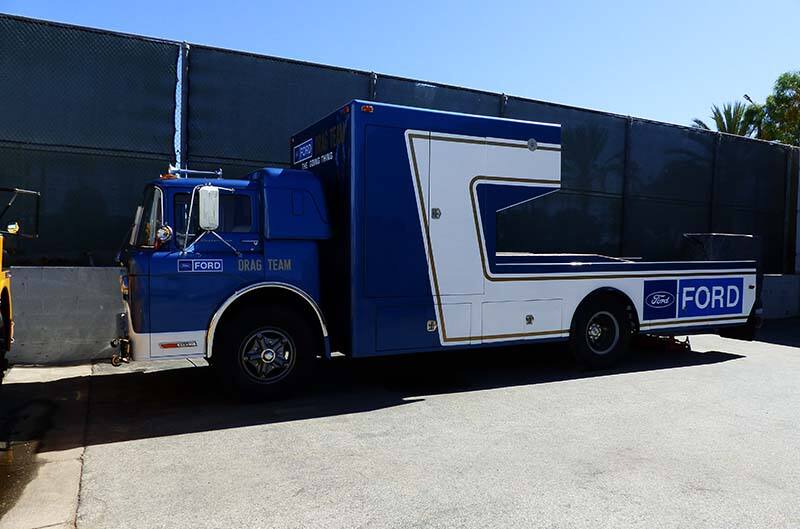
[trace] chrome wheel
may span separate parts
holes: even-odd
[[[239,353],[240,364],[245,374],[257,383],[264,384],[274,383],[288,375],[294,367],[296,359],[296,351],[294,343],[288,334],[278,328],[264,328],[251,333],[242,343]]]
[[[587,344],[593,353],[599,355],[604,355],[611,351],[616,346],[619,341],[620,335],[620,329],[616,318],[610,312],[602,311],[594,314],[589,320],[586,327],[586,340]]]

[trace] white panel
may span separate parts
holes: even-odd
[[[133,361],[145,361],[150,359],[150,335],[146,333],[144,334],[138,334],[130,330],[130,324],[129,329],[128,337],[131,343],[130,344]]]
[[[439,330],[446,333],[446,338],[449,340],[456,340],[463,341],[471,336],[471,303],[445,303],[440,306],[442,314],[444,328]]]
[[[132,357],[134,361],[145,361],[150,359],[150,333],[138,334],[133,331],[131,312],[128,302],[126,300],[124,303],[125,312],[127,315],[127,331],[131,349]]]
[[[517,142],[516,147],[509,143],[493,144],[490,137],[487,146],[486,171],[480,174],[488,176],[560,181],[561,167],[561,155],[560,150],[547,150],[543,148],[533,151],[529,150],[523,142]]]
[[[523,339],[527,336],[537,336],[541,333],[551,333],[562,330],[561,312],[562,306],[562,300],[558,299],[548,300],[513,301],[497,302],[486,302],[482,304],[482,335],[485,340],[489,341],[502,338],[512,338]],[[529,324],[529,317],[533,318]]]
[[[470,180],[485,171],[486,151],[483,143],[447,141],[431,139],[430,180],[430,201],[428,208],[430,223],[430,243],[440,295],[483,293],[483,273],[469,187]],[[437,208],[441,213],[441,217],[437,219],[430,213]]]

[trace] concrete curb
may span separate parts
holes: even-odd
[[[27,439],[24,433],[15,433],[19,438],[11,443],[20,446],[27,444],[36,447],[37,451],[30,460],[20,463],[36,467],[28,483],[17,483],[22,489],[14,504],[0,519],[0,529],[75,528],[85,447],[85,429],[88,416],[88,400],[89,382],[92,371],[91,364],[67,367],[12,367],[3,382],[3,391],[12,398],[35,399],[39,401],[46,399],[56,403],[56,407],[41,419],[49,425],[40,439]],[[48,384],[61,379],[76,379],[78,389],[71,395],[52,394],[47,392]],[[14,385],[19,387],[41,384],[43,391],[14,391]],[[29,403],[20,401],[13,404],[23,407]],[[31,432],[34,438],[38,432]]]

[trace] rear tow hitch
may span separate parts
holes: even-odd
[[[117,331],[118,337],[111,340],[109,345],[117,351],[111,356],[111,366],[118,367],[130,361],[131,353],[131,343],[128,337],[128,317],[126,312],[117,314]]]
[[[118,351],[111,356],[111,362],[112,366],[117,367],[121,366],[124,363],[128,363],[130,360],[130,340],[123,338],[116,338],[110,341],[110,346]]]

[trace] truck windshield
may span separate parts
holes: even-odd
[[[161,190],[156,187],[149,187],[145,192],[142,208],[142,214],[135,228],[135,237],[133,242],[136,247],[155,247],[155,242],[156,232],[163,222],[163,196]]]

